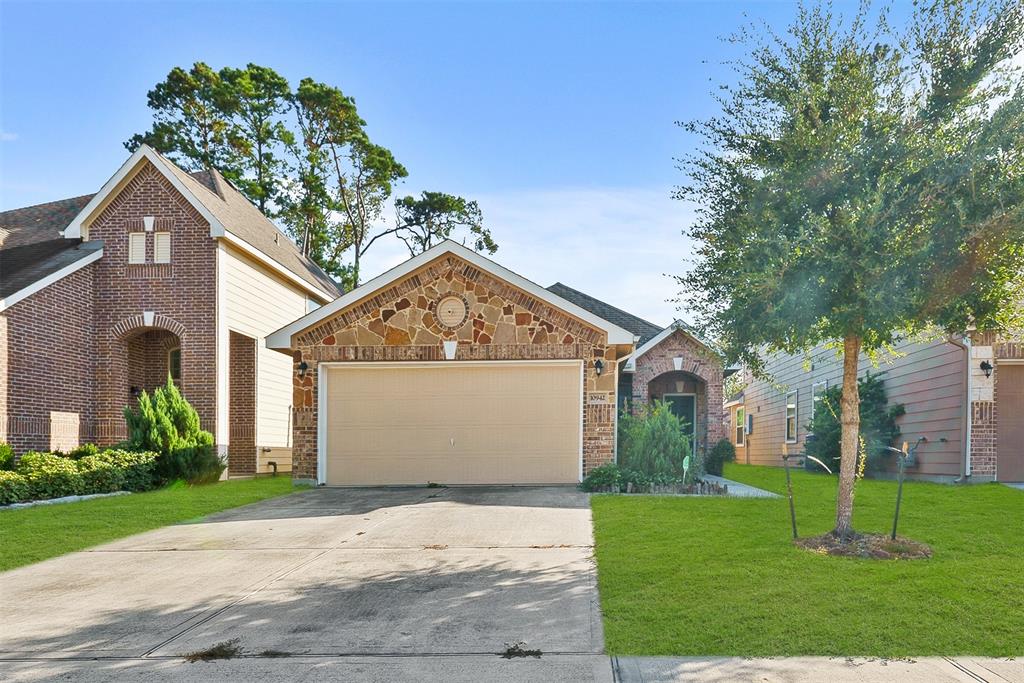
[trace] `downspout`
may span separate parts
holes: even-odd
[[[963,350],[965,355],[964,372],[964,378],[963,383],[965,388],[964,407],[962,414],[962,425],[961,434],[962,453],[961,474],[953,483],[966,483],[970,480],[972,467],[971,457],[972,435],[972,383],[971,362],[972,344],[970,334],[966,334],[961,341],[950,335],[949,342]]]

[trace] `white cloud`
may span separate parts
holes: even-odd
[[[0,130],[0,142],[9,142],[18,140],[18,134],[2,130]]]
[[[500,248],[493,258],[506,267],[545,287],[558,281],[663,326],[678,317],[690,319],[689,313],[666,301],[679,293],[675,282],[665,274],[678,275],[690,268],[691,244],[680,232],[692,222],[693,208],[670,197],[671,188],[630,188],[529,190],[474,195]],[[362,261],[363,281],[409,258],[405,246],[396,240],[379,241]]]

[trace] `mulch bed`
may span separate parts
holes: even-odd
[[[794,544],[809,551],[826,555],[875,559],[897,559],[901,560],[926,559],[932,557],[932,550],[928,545],[898,536],[894,541],[889,535],[875,534],[857,534],[844,542],[830,532],[818,536],[794,540]]]

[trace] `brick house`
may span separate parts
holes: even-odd
[[[1024,338],[1019,334],[973,332],[962,337],[906,339],[895,346],[896,355],[884,358],[876,368],[866,356],[860,359],[860,373],[882,373],[890,403],[903,404],[906,413],[897,420],[903,438],[912,444],[924,436],[907,476],[934,481],[1024,481]],[[791,454],[801,457],[810,430],[809,425],[825,389],[841,384],[842,367],[833,350],[819,347],[806,356],[781,354],[769,359],[767,369],[771,379],[748,378],[742,393],[728,398],[725,409],[730,437],[737,447],[737,461],[751,464],[782,465],[782,444],[786,444]],[[889,462],[887,474],[891,475],[895,463]]]
[[[291,363],[265,348],[263,337],[284,324],[340,295],[336,285],[218,172],[187,173],[144,145],[94,194],[1,213],[0,224],[0,441],[10,442],[17,451],[67,449],[84,442],[113,443],[126,437],[122,410],[143,390],[151,390],[171,376],[200,415],[202,426],[214,434],[220,452],[229,456],[229,474],[251,474],[273,460],[286,467],[291,451]]]
[[[576,483],[593,468],[615,460],[615,432],[622,370],[635,350],[636,335],[607,310],[600,315],[566,296],[560,287],[543,288],[459,244],[447,240],[266,337],[268,346],[292,357],[295,415],[293,477],[333,485]],[[652,367],[650,381],[678,372],[695,379],[697,371],[716,383],[711,365],[695,367],[696,355],[682,369],[664,368],[663,354],[651,352],[638,367]],[[655,346],[669,354],[697,352],[672,329]],[[705,398],[721,406],[721,379]]]
[[[561,283],[555,283],[550,290],[585,309],[610,320],[635,334],[636,350],[622,362],[618,383],[618,403],[620,410],[647,404],[655,400],[667,401],[675,414],[681,418],[692,439],[692,451],[702,455],[727,435],[719,411],[723,398],[723,381],[733,370],[723,366],[722,359],[711,344],[705,341],[684,321],[678,320],[663,328]]]

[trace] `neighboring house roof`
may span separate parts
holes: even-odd
[[[80,210],[67,224],[64,235],[68,239],[82,238],[89,219],[145,159],[152,163],[210,224],[211,237],[223,238],[327,300],[333,299],[341,293],[337,284],[313,262],[302,254],[296,245],[272,222],[216,171],[206,171],[190,174],[146,145],[142,145]]]
[[[67,240],[62,238],[61,231],[90,199],[92,195],[83,196],[0,212],[0,311],[42,287],[27,291],[33,284],[49,279],[59,273],[68,274],[90,262],[102,254],[102,242],[83,244],[81,240]]]
[[[662,331],[662,327],[652,323],[570,287],[558,281],[546,289],[586,310],[631,332],[638,337],[638,345],[642,345]]]
[[[280,350],[290,350],[292,336],[308,328],[358,302],[375,292],[407,276],[434,260],[449,253],[468,262],[543,301],[607,333],[609,344],[633,344],[633,333],[528,280],[470,249],[451,240],[446,240],[397,266],[377,277],[269,335],[266,339],[267,347]]]

